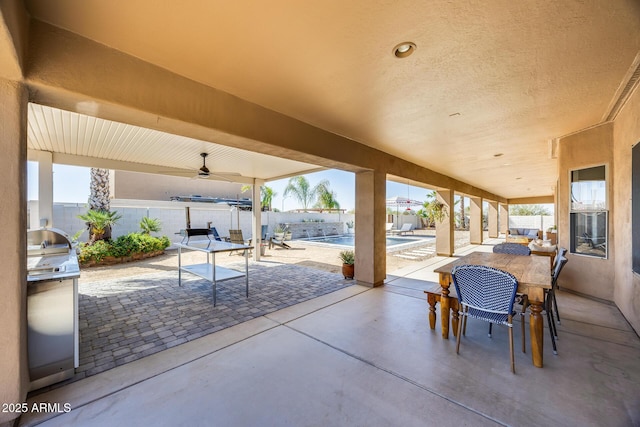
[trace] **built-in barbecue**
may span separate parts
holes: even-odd
[[[79,361],[78,306],[78,280],[80,271],[76,252],[69,237],[64,231],[52,228],[27,231],[27,306],[28,328],[28,353],[31,391],[63,380],[73,376]]]

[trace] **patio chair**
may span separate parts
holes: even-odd
[[[386,223],[386,234],[391,234],[393,230],[394,223]]]
[[[230,243],[238,244],[243,245],[250,245],[251,243],[251,239],[245,240],[243,237],[242,230],[231,230],[230,228],[229,233],[230,237],[229,239]],[[232,254],[237,251],[232,251],[228,254],[230,255]],[[243,254],[243,256],[246,251],[245,249],[242,254]]]
[[[393,231],[394,234],[403,235],[409,232],[413,233],[414,235],[413,226],[414,228],[413,224],[407,223],[406,223],[398,230]]]
[[[530,248],[521,244],[517,243],[501,243],[493,246],[493,252],[496,253],[518,255],[525,255],[527,256],[531,254]]]
[[[219,241],[223,241],[223,240],[217,231],[215,227],[211,227],[210,230],[210,231],[214,238],[214,240]]]
[[[492,323],[503,324],[508,327],[511,364],[511,371],[515,374],[515,366],[513,332],[513,317],[515,313],[513,309],[518,282],[512,274],[492,267],[477,265],[461,265],[453,268],[452,273],[452,278],[458,297],[460,313],[464,318],[459,322],[456,349],[456,353],[459,354],[461,337],[466,330],[467,317],[470,317],[489,322],[489,337],[491,337]]]

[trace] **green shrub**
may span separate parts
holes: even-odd
[[[80,249],[80,253],[78,257],[80,263],[84,263],[88,262],[92,260],[98,262],[102,261],[104,257],[111,256],[112,248],[110,243],[106,241],[102,240],[98,240],[92,244],[82,243],[79,245]]]
[[[100,240],[93,243],[94,244],[84,243],[79,245],[80,250],[79,259],[80,263],[86,263],[91,261],[100,262],[107,256],[112,256],[118,258],[131,256],[137,253],[150,253],[166,249],[171,243],[167,236],[158,237],[154,237],[147,234],[135,233],[129,233],[109,242]]]

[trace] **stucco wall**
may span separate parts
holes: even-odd
[[[0,249],[3,255],[0,259],[0,268],[3,272],[0,282],[0,323],[2,330],[0,337],[0,403],[21,403],[26,395],[28,384],[26,345],[26,236],[24,232],[26,228],[26,216],[22,210],[16,207],[25,205],[26,185],[26,146],[27,118],[26,114],[27,90],[22,84],[0,79],[0,147],[2,154],[0,158],[0,201],[0,221],[3,226],[3,235],[0,241]],[[0,425],[17,417],[19,413],[1,411],[0,416]]]
[[[238,219],[244,237],[248,238],[252,237],[252,212],[232,210],[228,206],[205,203],[195,203],[113,199],[111,203],[111,210],[119,213],[122,217],[113,229],[113,237],[139,231],[139,224],[141,219],[146,216],[160,220],[162,229],[158,235],[167,235],[173,243],[182,241],[182,236],[174,234],[186,227],[186,218],[185,207],[190,206],[190,218],[192,228],[204,228],[210,222],[217,230],[221,236],[229,236],[228,229],[238,229]],[[337,222],[343,226],[336,232],[343,234],[347,232],[346,223],[355,219],[355,214],[335,213],[315,213],[261,212],[261,223],[268,226],[268,232],[272,235],[277,225],[285,223],[300,223],[302,228],[303,221],[310,225],[317,225],[326,230],[326,234],[336,234],[334,230],[328,230],[328,224],[333,222],[332,229]],[[55,203],[53,207],[53,218],[55,227],[63,230],[72,236],[79,231],[86,230],[85,223],[77,217],[85,213],[89,207],[85,204],[63,203]],[[78,241],[86,241],[89,235],[85,232]],[[30,201],[29,210],[38,205],[36,201]],[[316,237],[320,232],[311,235]],[[323,221],[317,223],[308,221]]]
[[[612,229],[614,234],[619,237],[615,242],[614,248],[616,255],[615,262],[614,301],[624,315],[634,328],[636,332],[640,332],[640,276],[632,272],[631,213],[631,147],[640,141],[640,91],[637,87],[635,92],[621,111],[614,123],[614,185],[613,190],[616,203],[616,210],[612,218]]]
[[[564,268],[559,281],[562,287],[599,298],[613,301],[615,277],[616,241],[615,224],[616,213],[619,209],[616,205],[616,199],[613,189],[615,178],[613,158],[613,123],[607,123],[561,139],[559,143],[558,169],[559,173],[558,200],[558,240],[561,247],[570,248],[570,232],[569,223],[570,201],[570,171],[603,164],[607,166],[608,174],[607,188],[609,212],[609,231],[608,258],[604,259],[567,253],[569,261]]]

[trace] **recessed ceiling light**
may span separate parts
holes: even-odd
[[[503,153],[497,153],[493,155],[493,156],[497,158],[498,157],[500,157],[504,155]]]
[[[522,177],[517,177],[514,179],[518,180],[522,179]]]
[[[392,51],[395,57],[400,58],[404,58],[412,54],[417,48],[415,44],[411,42],[404,42],[395,46]]]

